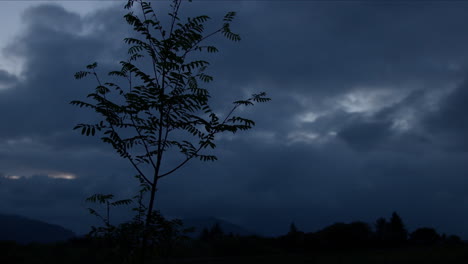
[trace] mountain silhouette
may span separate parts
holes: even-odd
[[[73,232],[58,225],[51,224],[37,220],[27,218],[23,216],[0,214],[0,241],[14,241],[18,243],[25,244],[33,242],[44,243],[49,243],[61,241],[65,241],[76,236]]]
[[[195,228],[195,232],[188,234],[191,237],[199,237],[203,229],[205,228],[209,230],[214,224],[218,223],[224,234],[230,234],[242,236],[248,236],[256,234],[240,226],[227,221],[223,220],[213,217],[208,217],[204,218],[196,218],[182,219],[184,228],[188,228],[193,227]]]

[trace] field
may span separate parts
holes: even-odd
[[[463,245],[441,246],[407,247],[388,249],[365,249],[343,250],[322,250],[314,252],[304,252],[300,254],[273,252],[258,256],[254,250],[247,255],[239,256],[225,255],[217,257],[189,256],[181,258],[176,254],[169,258],[158,258],[154,263],[173,264],[177,263],[186,264],[256,264],[260,263],[277,264],[297,264],[301,263],[322,264],[410,264],[418,263],[431,264],[455,264],[468,263],[468,244]],[[118,251],[104,252],[93,247],[82,247],[77,245],[63,244],[50,245],[40,244],[20,245],[3,241],[0,245],[0,263],[16,264],[22,263],[26,264],[61,263],[76,264],[80,263],[93,264],[111,264],[128,263],[121,261],[125,258]]]
[[[293,264],[309,263],[316,264],[407,264],[421,263],[428,264],[451,264],[468,263],[468,246],[467,245],[455,247],[406,248],[402,249],[367,250],[317,252],[316,254],[304,255],[283,255],[261,256],[228,257],[216,258],[207,258],[176,260],[167,260],[162,263],[212,264],[253,264],[255,263],[284,264],[282,263]]]

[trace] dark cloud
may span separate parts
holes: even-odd
[[[252,132],[220,138],[217,151],[220,161],[216,163],[193,163],[162,181],[157,197],[158,206],[168,215],[182,217],[214,215],[254,228],[260,232],[277,234],[286,231],[291,220],[309,232],[336,221],[373,220],[397,210],[411,228],[422,225],[436,226],[443,232],[463,233],[465,220],[468,216],[463,210],[467,195],[464,189],[468,180],[462,173],[467,169],[466,154],[445,146],[465,146],[468,127],[463,114],[468,111],[464,101],[468,96],[465,83],[456,86],[465,76],[468,38],[466,34],[466,4],[408,3],[382,3],[262,2],[209,3],[201,1],[183,10],[189,14],[212,13],[214,22],[228,10],[240,11],[233,29],[241,33],[243,41],[234,44],[216,37],[212,42],[220,47],[220,54],[207,57],[212,62],[214,106],[221,111],[229,109],[232,101],[257,91],[267,91],[273,98],[272,102],[241,113],[257,121],[257,126]],[[75,81],[72,74],[97,60],[100,74],[116,68],[118,61],[126,57],[126,47],[121,40],[131,32],[121,17],[126,12],[119,7],[102,10],[83,17],[55,5],[48,4],[29,9],[23,18],[25,29],[4,51],[25,61],[21,78],[0,70],[0,83],[12,86],[0,92],[0,122],[7,125],[0,132],[0,210],[39,218],[84,232],[92,221],[86,214],[85,198],[94,193],[113,193],[122,198],[132,197],[137,187],[132,168],[96,138],[82,137],[72,129],[75,124],[97,119],[94,113],[69,106],[69,100],[84,99],[96,84],[93,80]],[[50,178],[58,173],[68,173],[78,176],[72,180]],[[128,217],[123,209],[117,215],[118,220]],[[177,161],[178,157],[170,157],[168,167]],[[10,175],[23,176],[15,180]]]
[[[219,68],[222,77],[226,77],[234,71],[234,76],[245,76],[238,79],[242,85],[242,80],[267,80],[279,89],[315,95],[320,100],[325,96],[351,89],[356,86],[380,86],[391,85],[397,88],[408,82],[418,80],[431,85],[435,82],[442,83],[460,74],[457,70],[447,68],[452,62],[454,67],[465,67],[466,49],[460,44],[467,41],[462,15],[467,6],[462,5],[412,4],[364,3],[291,3],[286,9],[283,3],[260,3],[262,11],[255,9],[240,16],[239,22],[245,41],[233,50],[229,49],[222,59],[232,62],[227,65],[244,65],[240,67]],[[244,58],[250,58],[247,64]],[[237,56],[244,53],[245,57]]]
[[[458,87],[442,100],[437,110],[427,115],[424,121],[428,132],[432,137],[437,138],[437,142],[440,147],[446,148],[457,151],[468,151],[468,141],[466,136],[468,133],[468,119],[465,114],[468,113],[468,104],[465,102],[468,97],[468,83],[465,79]]]
[[[12,85],[16,83],[18,80],[16,76],[4,70],[1,70],[0,68],[0,87],[3,86],[4,86],[7,88],[8,88]]]
[[[8,115],[2,115],[2,122],[10,125],[9,130],[2,130],[0,133],[8,137],[18,137],[33,136],[43,139],[49,137],[58,140],[71,133],[70,128],[80,121],[81,117],[87,111],[79,111],[68,104],[72,100],[82,97],[96,85],[92,80],[77,82],[73,76],[76,71],[82,70],[84,66],[103,56],[103,52],[119,54],[119,50],[123,53],[121,47],[118,47],[110,40],[121,34],[115,31],[101,32],[100,37],[86,35],[81,35],[81,29],[87,25],[86,20],[80,20],[79,16],[55,5],[42,5],[25,11],[24,19],[28,21],[26,30],[4,50],[11,56],[15,56],[26,60],[24,64],[24,80],[17,84],[15,88],[4,91],[0,100],[0,112],[9,112],[12,107],[16,110]],[[104,70],[109,62],[104,60]],[[85,115],[83,119],[91,118],[91,115]],[[104,17],[98,16],[100,20],[105,21]],[[114,21],[110,19],[109,24],[113,25]]]
[[[331,144],[321,147],[303,145],[290,147],[253,144],[249,140],[224,145],[232,154],[221,153],[221,161],[208,167],[193,165],[183,170],[172,178],[167,178],[162,184],[158,198],[165,212],[175,215],[203,216],[208,214],[231,219],[255,228],[261,232],[277,234],[284,231],[292,220],[306,230],[316,230],[335,221],[351,221],[357,219],[374,222],[376,215],[387,216],[392,209],[401,212],[407,221],[410,229],[423,223],[440,227],[446,232],[459,232],[463,226],[463,219],[447,219],[448,208],[443,208],[443,203],[450,203],[450,208],[462,207],[466,196],[462,186],[468,181],[459,169],[466,166],[462,157],[440,153],[428,155],[426,151],[402,153],[392,151],[373,151],[371,155],[358,155],[344,144]],[[423,215],[428,218],[423,219],[415,214]],[[238,155],[234,154],[246,152],[250,154]],[[427,164],[438,164],[433,167]],[[454,225],[446,225],[449,221]]]
[[[338,135],[343,139],[349,144],[359,150],[373,148],[377,148],[379,144],[387,141],[389,136],[391,136],[391,123],[383,121],[364,121],[362,122],[356,121],[341,130]]]

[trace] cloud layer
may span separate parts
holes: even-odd
[[[213,104],[221,111],[229,107],[226,103],[257,91],[267,91],[274,101],[243,113],[257,121],[255,129],[243,134],[221,137],[218,147],[219,162],[212,164],[191,164],[163,182],[157,197],[161,210],[171,216],[186,217],[211,215],[224,218],[268,234],[286,232],[289,223],[294,220],[303,230],[312,231],[336,221],[373,220],[397,210],[411,229],[417,226],[434,226],[442,231],[467,236],[463,228],[468,213],[465,209],[468,201],[466,172],[468,143],[464,135],[468,134],[466,63],[468,58],[467,3],[394,3],[244,2],[216,4],[201,1],[183,9],[189,14],[207,13],[218,19],[225,11],[236,10],[240,13],[234,28],[244,39],[238,44],[214,38],[222,53],[206,58],[213,63],[209,71],[216,77],[212,86]],[[123,198],[132,196],[136,186],[132,169],[97,138],[80,137],[72,128],[76,123],[95,119],[94,114],[70,106],[68,101],[83,98],[95,85],[92,80],[75,81],[72,74],[97,60],[103,73],[112,69],[120,59],[125,59],[127,49],[121,40],[131,33],[121,17],[126,12],[119,7],[100,10],[83,17],[52,3],[29,8],[23,15],[24,30],[2,50],[5,54],[24,62],[21,75],[17,76],[0,68],[0,121],[3,125],[0,131],[0,180],[1,211],[35,217],[84,232],[92,220],[86,215],[84,198],[96,192],[113,193]],[[123,210],[117,214],[119,220],[126,216]]]

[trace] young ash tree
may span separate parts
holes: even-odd
[[[213,77],[205,73],[209,62],[200,58],[200,52],[217,53],[218,49],[214,46],[204,44],[209,37],[220,34],[232,41],[240,41],[239,35],[232,32],[230,26],[235,16],[235,12],[230,12],[225,15],[221,26],[213,32],[205,33],[205,25],[210,19],[207,15],[203,15],[182,20],[179,11],[182,0],[172,0],[168,23],[164,25],[149,1],[129,0],[125,7],[131,11],[123,17],[139,36],[125,38],[124,42],[129,45],[127,60],[120,61],[121,69],[107,73],[111,78],[122,79],[120,83],[103,81],[97,71],[97,63],[88,65],[86,71],[77,72],[74,78],[94,77],[97,83],[96,89],[87,96],[87,101],[76,100],[70,103],[76,106],[94,110],[101,119],[96,123],[82,123],[75,126],[85,136],[100,136],[102,141],[108,144],[135,169],[143,191],[149,193],[144,202],[143,217],[142,221],[147,229],[151,224],[155,214],[155,196],[160,179],[173,174],[191,160],[214,161],[218,158],[209,150],[216,147],[215,140],[218,135],[228,132],[232,133],[250,129],[256,124],[252,120],[235,115],[236,109],[242,106],[249,106],[270,100],[264,92],[253,95],[247,99],[235,101],[231,110],[223,115],[216,114],[210,105],[210,93],[203,85],[212,81]],[[179,162],[174,164],[165,163],[167,155],[179,155]],[[95,201],[104,198],[98,195],[93,197]],[[132,12],[136,7],[141,13]],[[140,199],[140,214],[143,207]]]

